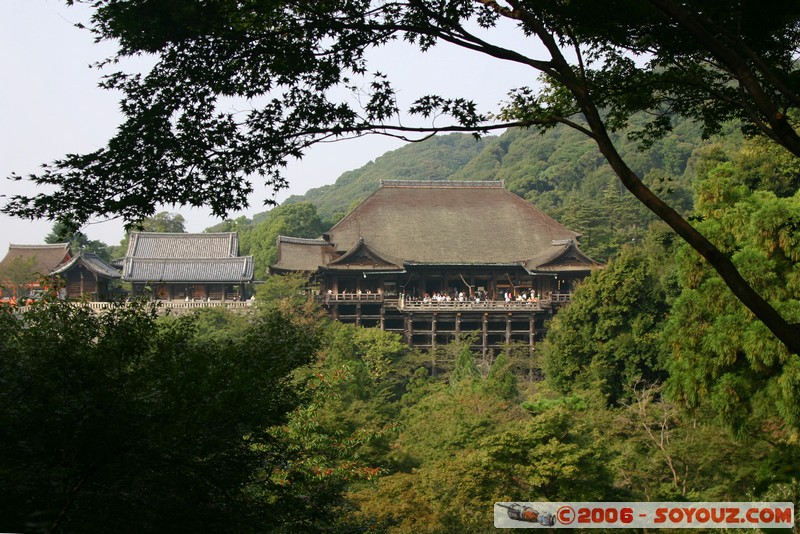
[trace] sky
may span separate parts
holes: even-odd
[[[37,192],[32,183],[7,180],[12,173],[23,175],[37,171],[41,164],[55,160],[69,153],[84,153],[103,147],[121,121],[117,94],[97,88],[102,72],[89,66],[113,53],[114,43],[95,43],[90,32],[75,27],[74,23],[87,21],[89,10],[82,6],[67,7],[63,0],[0,0],[0,15],[0,128],[0,195],[33,194]],[[534,83],[536,75],[533,71],[443,46],[425,55],[407,46],[397,45],[373,53],[374,67],[389,75],[399,89],[401,107],[421,95],[435,93],[447,96],[468,96],[480,103],[482,111],[493,111],[509,89]],[[311,188],[334,183],[343,172],[359,168],[384,153],[402,146],[402,141],[380,136],[369,136],[360,139],[314,145],[301,161],[291,161],[285,172],[291,186],[273,198],[279,202],[294,194],[302,194]],[[52,227],[52,221],[19,219],[0,214],[0,258],[7,252],[8,244],[41,244]],[[96,220],[81,229],[90,237],[114,246],[123,238],[123,222]],[[187,220],[186,231],[199,232],[219,222],[207,210],[165,206],[162,211],[178,212]],[[249,210],[229,214],[233,218],[265,211],[264,200],[272,197],[270,190],[256,183],[256,190],[251,197]],[[147,62],[132,62],[125,67],[141,70],[147,67]],[[516,32],[499,33],[499,40],[514,40]],[[518,41],[514,46],[532,46]]]

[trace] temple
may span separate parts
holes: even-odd
[[[502,182],[382,181],[380,188],[317,240],[279,236],[277,262],[269,268],[273,274],[296,272],[306,274],[331,315],[339,320],[401,333],[409,345],[431,349],[469,331],[478,332],[476,346],[485,352],[522,341],[533,351],[534,343],[544,334],[544,322],[559,304],[568,301],[575,285],[600,265],[578,249],[579,236],[513,193],[505,190]]]
[[[26,297],[31,290],[40,289],[39,282],[40,277],[48,276],[54,269],[71,258],[68,242],[53,244],[26,245],[22,244],[10,244],[7,253],[0,263],[0,296],[8,298],[13,297]]]
[[[50,276],[57,275],[64,281],[62,296],[70,299],[87,298],[93,301],[105,301],[110,299],[113,292],[112,283],[122,277],[118,270],[106,263],[94,253],[82,251],[61,264],[50,272]]]
[[[238,256],[238,234],[234,232],[224,233],[167,233],[133,232],[130,237],[127,253],[123,261],[122,280],[131,283],[134,296],[146,294],[162,300],[237,300],[248,298],[254,274],[253,256]]]
[[[1,296],[8,297],[25,297],[35,290],[40,290],[39,278],[57,276],[63,280],[63,286],[59,291],[60,298],[72,299],[107,300],[112,292],[111,284],[120,278],[120,273],[95,254],[82,251],[72,256],[68,242],[56,244],[21,245],[11,244],[5,257],[0,263],[0,291],[6,291]]]

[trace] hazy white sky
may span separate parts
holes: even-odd
[[[74,28],[74,23],[87,20],[88,10],[81,6],[68,8],[62,0],[1,0],[0,5],[0,70],[3,80],[0,86],[0,194],[30,193],[35,191],[31,184],[5,180],[11,173],[24,174],[36,171],[39,165],[61,157],[65,154],[87,152],[104,146],[120,121],[116,94],[96,88],[101,72],[88,66],[112,53],[111,43],[95,44],[89,31]],[[398,46],[375,53],[375,68],[388,73],[400,89],[401,106],[424,94],[436,93],[452,96],[471,96],[487,110],[494,110],[508,89],[534,83],[534,71],[442,47],[424,55],[408,48]],[[387,151],[401,146],[401,141],[371,135],[362,139],[314,146],[302,161],[291,163],[286,172],[291,186],[277,197],[278,202],[293,194],[302,194],[310,188],[333,183],[342,172],[360,167]],[[0,215],[0,258],[6,253],[9,243],[26,244],[42,243],[53,224],[49,221],[27,221]],[[96,221],[82,229],[93,239],[116,245],[124,235],[120,221]],[[168,207],[164,210],[180,212],[188,221],[187,230],[198,232],[219,221],[204,210]],[[251,215],[264,210],[263,200],[270,195],[267,189],[257,187],[249,210],[231,215]],[[499,37],[513,40],[515,31]]]

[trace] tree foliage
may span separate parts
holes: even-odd
[[[0,268],[0,284],[3,289],[2,293],[8,295],[18,298],[22,296],[25,291],[25,287],[35,282],[37,277],[42,275],[36,272],[36,264],[37,262],[35,257],[27,257],[18,256],[11,259]]]
[[[328,229],[320,218],[314,205],[306,202],[291,204],[285,204],[270,211],[266,217],[243,233],[241,240],[242,253],[253,255],[255,271],[259,277],[266,275],[268,267],[277,261],[277,240],[279,236],[315,238],[319,237],[323,231]]]
[[[316,347],[316,335],[276,312],[258,318],[243,335],[224,338],[196,337],[197,325],[190,316],[169,322],[158,321],[154,309],[139,305],[115,308],[99,316],[88,308],[55,300],[35,307],[21,319],[5,311],[0,316],[4,333],[0,342],[2,424],[0,434],[3,452],[0,468],[3,480],[0,519],[4,531],[86,531],[133,530],[144,531],[228,529],[259,531],[274,527],[276,516],[290,524],[293,513],[299,522],[313,516],[298,506],[292,488],[281,485],[276,477],[292,457],[288,444],[270,435],[269,428],[283,423],[302,398],[290,375],[298,366],[308,363]],[[314,506],[327,506],[324,498]]]
[[[143,218],[134,225],[138,230],[146,232],[171,233],[185,233],[185,218],[178,213],[160,212],[152,216]]]
[[[673,307],[666,333],[667,345],[673,356],[669,361],[670,391],[676,397],[691,406],[709,403],[716,414],[729,425],[740,429],[751,421],[750,414],[756,414],[763,420],[779,420],[795,433],[800,426],[800,406],[797,402],[800,380],[798,362],[725,288],[718,276],[692,254],[685,250],[679,255],[682,290]],[[749,186],[758,181],[770,189],[783,190],[781,174],[772,172],[777,161],[765,159],[759,154],[759,147],[747,144],[733,161],[718,163],[698,185],[697,214],[704,218],[699,227],[715,239],[730,256],[751,285],[756,288],[791,322],[800,324],[800,243],[796,232],[800,219],[800,196],[779,197],[771,190],[751,190]]]
[[[60,243],[69,243],[71,255],[76,255],[82,251],[93,253],[106,262],[110,261],[111,257],[109,247],[104,243],[98,240],[91,240],[82,232],[73,228],[68,224],[62,221],[56,221],[51,231],[45,238],[45,243],[51,244]]]
[[[546,376],[552,385],[565,392],[589,388],[595,388],[607,396],[608,403],[615,404],[626,396],[633,385],[640,382],[651,384],[665,379],[665,362],[667,354],[661,343],[660,334],[669,309],[668,295],[675,290],[669,273],[658,273],[656,267],[668,254],[654,246],[647,251],[640,247],[624,249],[605,269],[594,273],[579,287],[570,306],[562,310],[551,322],[544,348]],[[652,235],[661,234],[654,229]]]

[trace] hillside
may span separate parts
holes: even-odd
[[[361,168],[342,174],[334,184],[312,189],[305,194],[290,197],[284,204],[308,202],[315,206],[321,219],[335,221],[376,189],[381,179],[438,180],[504,180],[507,188],[583,235],[583,248],[597,259],[606,260],[615,253],[623,243],[639,239],[653,216],[624,189],[591,140],[571,128],[560,126],[541,134],[532,130],[510,130],[499,136],[488,136],[480,140],[468,135],[452,134],[409,145],[387,153]],[[634,171],[663,197],[681,211],[691,210],[692,160],[713,142],[702,139],[699,129],[689,122],[678,122],[671,133],[645,150],[622,135],[616,137],[620,152]],[[742,137],[731,130],[725,140],[726,145],[739,143]]]
[[[365,198],[378,187],[380,180],[448,180],[457,172],[480,155],[486,147],[488,140],[477,140],[472,136],[460,134],[451,134],[435,137],[423,142],[410,144],[386,153],[361,168],[343,173],[334,184],[311,189],[303,195],[294,195],[286,200],[285,205],[305,201],[315,204],[321,217],[328,218],[343,214],[351,207]]]

